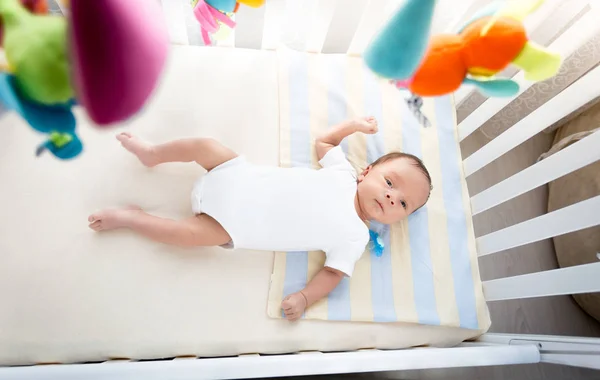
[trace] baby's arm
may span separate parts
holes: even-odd
[[[305,309],[330,293],[340,282],[345,275],[341,271],[327,267],[323,267],[317,274],[306,286],[304,289],[299,292],[290,295],[283,300],[282,304],[282,308],[287,319],[292,321],[299,319],[302,315]]]
[[[343,122],[331,128],[317,138],[315,142],[317,155],[319,161],[323,158],[328,151],[341,143],[343,139],[357,132],[360,132],[368,134],[373,134],[378,131],[376,118],[372,117],[368,117],[366,118],[359,118]]]

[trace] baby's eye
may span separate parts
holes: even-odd
[[[392,187],[392,182],[388,179],[386,177],[386,182],[389,187]]]
[[[402,206],[405,210],[407,207],[407,206],[406,202],[402,200],[401,203]]]

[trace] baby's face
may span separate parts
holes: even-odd
[[[363,214],[369,220],[373,220],[385,224],[392,224],[405,218],[425,203],[428,197],[430,186],[426,177],[413,163],[409,158],[397,158],[366,169],[358,178],[358,204]]]

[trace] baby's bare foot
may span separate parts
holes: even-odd
[[[369,116],[371,117],[362,117],[354,119],[350,121],[357,129],[357,131],[367,134],[374,134],[378,132],[378,125],[377,121],[375,117]]]
[[[142,211],[138,206],[130,206],[119,209],[106,209],[93,214],[88,217],[89,227],[95,231],[109,230],[126,227],[132,216]]]
[[[158,163],[154,154],[152,147],[152,145],[141,139],[126,132],[124,132],[117,135],[116,138],[121,142],[122,146],[130,152],[137,156],[137,157],[144,166],[151,167],[156,166]]]

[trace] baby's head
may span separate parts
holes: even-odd
[[[357,194],[358,206],[364,219],[373,220],[385,224],[392,224],[403,219],[424,205],[428,199],[432,188],[430,174],[420,159],[410,154],[395,152],[383,156],[367,167],[358,177],[358,187]]]

